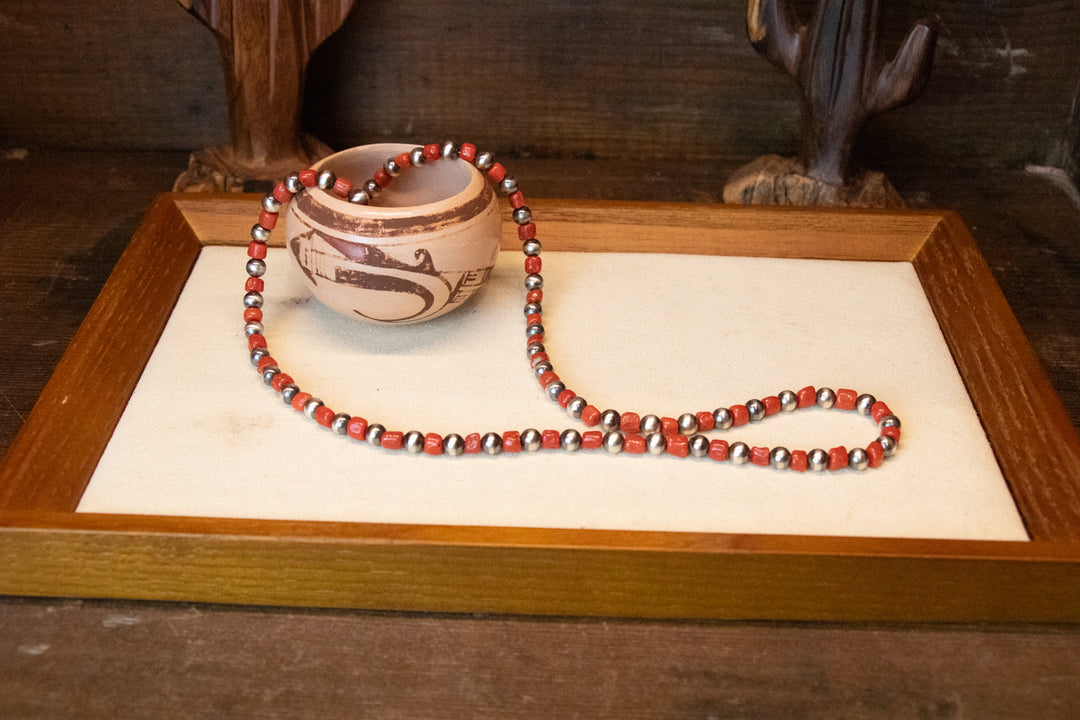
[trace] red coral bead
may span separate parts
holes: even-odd
[[[588,404],[582,411],[580,420],[587,426],[596,426],[599,422],[601,413],[594,405]]]
[[[678,421],[674,418],[670,417],[661,417],[661,434],[666,436],[679,435]]]
[[[875,422],[879,422],[883,417],[892,413],[888,406],[883,401],[878,401],[871,406],[871,416]]]
[[[694,414],[698,422],[698,430],[701,432],[708,432],[715,428],[715,418],[712,412],[705,411],[701,411]]]
[[[395,161],[399,167],[403,168],[407,168],[411,166],[411,158],[409,152],[404,152],[395,157]]]
[[[836,391],[836,399],[834,405],[835,408],[841,410],[854,410],[855,408],[858,395],[856,391],[849,389],[841,388]]]
[[[536,238],[536,224],[532,222],[527,224],[518,226],[518,232],[519,240],[523,242],[532,239]]]
[[[501,164],[496,162],[490,168],[487,173],[488,176],[493,182],[498,183],[502,181],[506,176],[506,170]]]
[[[526,338],[527,343],[532,342],[542,343],[544,340],[544,336],[541,332],[537,334],[533,335]]]
[[[428,144],[423,147],[423,153],[425,158],[430,161],[438,160],[441,156],[441,147],[437,144]]]
[[[734,405],[729,408],[732,416],[732,426],[739,426],[744,425],[749,422],[749,413],[747,407],[744,405]]]
[[[517,453],[521,451],[520,432],[511,430],[502,433],[503,445],[503,451],[511,453]]]
[[[443,437],[435,433],[427,433],[424,437],[424,452],[429,455],[441,455],[443,452]]]
[[[275,228],[278,217],[278,213],[273,213],[264,209],[260,214],[258,223],[269,231]]]
[[[522,191],[518,191],[513,193],[508,196],[508,200],[511,206],[516,209],[524,206],[525,200]]]
[[[565,389],[557,396],[557,402],[559,406],[565,409],[570,401],[577,395],[571,389]]]
[[[380,168],[374,172],[373,178],[374,182],[382,188],[386,188],[390,183],[392,179],[391,177],[384,168]]]
[[[540,384],[545,388],[551,383],[559,380],[559,376],[552,371],[544,373],[540,375],[539,380]]]
[[[277,366],[277,361],[270,356],[264,356],[258,361],[257,366],[257,370],[260,374],[268,367]]]
[[[816,404],[816,389],[812,386],[808,386],[797,391],[797,408],[803,408],[812,406]]]
[[[475,145],[470,143],[463,143],[460,148],[459,153],[459,157],[464,160],[471,162],[475,159],[477,149]]]
[[[769,466],[770,450],[768,447],[755,446],[751,448],[750,460],[753,464],[761,466]]]
[[[284,204],[289,202],[294,195],[287,188],[283,182],[279,182],[273,189],[272,194],[275,199]]]
[[[558,449],[561,444],[560,439],[561,435],[558,430],[547,429],[549,430],[543,430],[541,434],[541,446],[545,449]]]
[[[257,333],[252,335],[248,336],[248,341],[249,351],[253,350],[257,347],[267,347],[267,341],[263,335]]]
[[[728,456],[729,444],[723,440],[715,439],[710,442],[708,456],[715,461],[725,461]]]
[[[582,440],[581,447],[584,449],[595,449],[601,447],[602,443],[603,433],[599,431],[585,431],[582,435]]]
[[[526,325],[536,323],[541,323],[542,319],[541,314],[537,313],[533,313],[525,317]]]
[[[868,456],[868,464],[870,468],[874,468],[878,467],[882,464],[884,457],[884,449],[878,442],[874,441],[865,448]]]
[[[308,187],[314,187],[317,183],[317,171],[310,168],[299,171],[298,178],[303,186]]]
[[[525,257],[524,266],[525,272],[530,274],[541,272],[542,264],[541,257],[536,256]]]
[[[292,407],[299,412],[303,412],[305,404],[313,397],[310,393],[302,392],[298,392],[293,398],[291,402]]]
[[[627,434],[624,438],[623,452],[634,454],[642,454],[645,452],[646,448],[645,438],[641,435],[637,434]]]
[[[901,433],[900,427],[890,426],[887,427],[881,428],[880,434],[886,436],[893,438],[895,441],[899,442]]]
[[[331,424],[336,413],[330,408],[324,405],[317,408],[315,412],[315,419],[318,424],[325,427],[330,427]]]
[[[259,308],[245,308],[243,315],[245,322],[261,321],[263,317],[263,311]]]
[[[797,472],[806,472],[808,461],[808,455],[806,451],[798,450],[791,450],[790,469]]]
[[[640,430],[640,414],[633,412],[625,412],[620,415],[620,430],[625,433],[638,433]]]
[[[401,449],[403,445],[403,431],[385,431],[382,435],[380,443],[382,448],[393,450]]]
[[[542,302],[543,296],[543,291],[539,289],[535,289],[528,292],[526,296],[526,302],[535,302],[539,303]]]
[[[346,434],[351,438],[362,441],[366,440],[366,435],[368,427],[368,423],[366,419],[362,417],[353,416],[348,423],[346,429]]]
[[[257,259],[264,259],[267,255],[267,247],[265,243],[260,243],[252,240],[249,244],[247,253],[249,257]]]
[[[351,182],[342,178],[337,178],[333,186],[333,192],[342,198],[347,198],[353,187]]]
[[[530,365],[534,368],[540,363],[548,361],[549,358],[547,354],[543,352],[540,352],[533,355],[530,360]]]
[[[780,411],[781,407],[781,402],[777,396],[768,396],[761,399],[762,402],[765,409],[765,415],[768,416],[774,415]]]
[[[688,444],[689,438],[678,434],[667,437],[666,452],[671,455],[682,458],[687,457],[689,451]]]
[[[245,283],[245,290],[250,291],[263,292],[265,285],[263,278],[254,277],[249,277]]]
[[[829,455],[828,470],[839,470],[847,467],[848,463],[848,451],[843,445],[829,449]]]
[[[473,454],[481,452],[482,447],[481,444],[481,437],[480,433],[471,433],[466,436],[465,441],[464,453],[469,454]]]

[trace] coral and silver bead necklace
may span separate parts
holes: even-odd
[[[446,456],[552,451],[574,452],[601,448],[610,453],[648,454],[756,465],[800,472],[875,468],[897,451],[901,423],[882,400],[847,389],[805,387],[709,411],[687,412],[675,418],[599,409],[571,390],[556,373],[543,344],[545,329],[542,323],[543,288],[541,246],[531,212],[516,182],[489,152],[477,152],[476,145],[448,143],[423,145],[389,159],[359,188],[327,169],[293,172],[264,197],[262,213],[252,229],[244,299],[244,327],[251,359],[264,383],[280,394],[283,401],[330,431],[389,451]],[[262,322],[266,243],[284,205],[308,188],[319,188],[359,205],[371,203],[404,171],[438,161],[470,162],[508,198],[524,254],[525,327],[526,357],[546,396],[592,430],[533,429],[443,434],[392,430],[359,416],[336,412],[310,393],[302,391],[292,376],[283,371],[269,352]],[[865,447],[798,450],[754,446],[705,436],[711,430],[725,430],[808,407],[854,411],[874,419],[880,434]]]

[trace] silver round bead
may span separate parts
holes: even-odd
[[[244,333],[247,338],[254,334],[261,334],[264,332],[264,328],[261,322],[257,321],[249,321],[244,326]]]
[[[369,425],[365,436],[368,443],[374,446],[381,446],[382,437],[385,432],[385,428],[383,425],[375,423]]]
[[[507,195],[517,192],[518,188],[516,179],[508,176],[503,178],[504,179],[498,183],[499,191]]]
[[[897,449],[898,445],[895,439],[890,436],[883,435],[877,438],[876,440],[882,447],[885,457],[890,457],[894,455]]]
[[[299,172],[295,171],[285,177],[284,182],[286,189],[294,195],[299,193],[305,188],[299,178]]]
[[[777,395],[780,402],[782,412],[793,412],[797,407],[798,400],[797,395],[794,391],[784,390]]]
[[[677,421],[678,425],[678,430],[681,435],[690,436],[697,432],[699,426],[698,421],[695,415],[691,413],[684,413],[678,417]]]
[[[333,188],[337,179],[336,175],[332,171],[324,169],[318,173],[316,185],[321,189],[329,191]]]
[[[529,302],[525,304],[523,309],[524,315],[528,316],[534,314],[540,314],[542,311],[542,305],[537,302]]]
[[[872,407],[877,401],[873,395],[867,393],[859,395],[856,401],[856,409],[861,415],[870,416]]]
[[[494,165],[494,155],[490,152],[485,151],[476,154],[474,160],[474,165],[481,171],[487,171]]]
[[[258,223],[252,226],[250,233],[251,238],[256,242],[265,243],[271,238],[271,231],[260,224]]]
[[[526,336],[531,337],[535,335],[544,335],[544,326],[540,323],[535,322],[527,325],[526,328]]]
[[[566,410],[570,416],[576,419],[580,419],[582,412],[588,404],[587,400],[584,397],[576,396],[567,403]]]
[[[540,450],[542,443],[542,435],[540,431],[532,428],[521,431],[520,439],[522,451],[533,452]]]
[[[553,367],[550,362],[544,361],[536,364],[533,367],[534,372],[537,376],[542,375],[547,372],[553,372]]]
[[[246,308],[261,308],[263,305],[263,298],[260,292],[254,291],[249,291],[244,296],[243,303]]]
[[[395,158],[389,158],[384,165],[384,169],[389,176],[393,177],[397,177],[401,175],[402,169]]]
[[[443,438],[443,453],[450,456],[458,456],[464,453],[465,442],[463,437],[457,434],[449,434]]]
[[[263,209],[270,213],[279,213],[282,206],[281,202],[274,197],[272,193],[267,193],[262,200],[262,205]]]
[[[892,427],[901,428],[901,420],[895,415],[889,414],[882,417],[879,421],[879,427],[883,428],[888,427]]]
[[[295,384],[291,383],[282,387],[280,392],[283,402],[287,405],[291,405],[292,399],[300,392],[299,387]]]
[[[348,202],[358,205],[367,205],[370,201],[371,198],[365,189],[354,189],[349,194],[347,198]]]
[[[512,218],[515,223],[519,225],[525,225],[532,221],[532,217],[530,208],[526,206],[522,206],[513,210]]]
[[[809,469],[816,472],[824,471],[828,467],[829,461],[829,455],[827,451],[820,448],[815,448],[808,453],[807,460]]]
[[[253,348],[250,354],[251,362],[253,366],[257,367],[260,360],[270,355],[268,348],[263,346]]]
[[[557,402],[559,395],[566,390],[565,384],[560,381],[553,381],[544,388],[546,394],[551,401]]]
[[[337,413],[334,417],[331,423],[331,430],[338,435],[347,435],[347,431],[348,425],[351,420],[351,415],[344,413]]]
[[[562,449],[568,452],[574,452],[580,450],[582,442],[582,438],[580,432],[574,429],[565,429],[560,435],[560,445]]]
[[[853,469],[860,471],[866,470],[869,465],[869,456],[865,449],[861,448],[853,448],[848,455],[848,466]]]
[[[372,179],[364,182],[362,188],[368,195],[370,200],[381,194],[382,187]]]
[[[726,430],[731,428],[733,423],[733,418],[732,414],[728,408],[722,407],[713,411],[714,421],[714,427],[717,429]]]
[[[407,431],[403,438],[403,446],[409,454],[419,454],[424,451],[425,439],[423,433],[416,431]]]
[[[769,456],[770,465],[777,469],[785,469],[790,466],[791,458],[791,452],[786,448],[778,446],[772,449]]]
[[[730,445],[728,456],[733,464],[745,464],[749,462],[751,453],[750,448],[745,442],[737,442]]]
[[[443,159],[453,160],[459,158],[459,149],[456,143],[449,141],[442,143],[441,150],[441,155]]]
[[[540,242],[534,238],[523,242],[522,247],[523,253],[527,256],[537,256],[541,254],[542,246]]]
[[[531,273],[525,276],[524,287],[529,290],[543,289],[543,277],[538,273]]]
[[[490,432],[483,435],[481,442],[482,449],[486,454],[494,456],[502,452],[503,448],[503,443],[500,435],[494,432]]]
[[[822,387],[817,390],[816,397],[816,404],[823,409],[830,409],[835,405],[836,397],[835,391],[826,387]]]
[[[280,367],[275,366],[267,366],[261,373],[262,380],[266,386],[270,386],[275,376],[281,373]]]
[[[528,339],[526,349],[527,357],[531,358],[537,354],[545,351],[545,347],[543,344],[542,340],[536,339]]]
[[[603,437],[603,446],[609,453],[616,454],[622,452],[625,443],[625,439],[622,433],[617,430],[609,430]]]
[[[325,404],[319,399],[313,397],[306,401],[303,411],[306,417],[310,419],[315,419],[315,414],[319,407],[321,407]]]
[[[709,440],[705,435],[697,434],[690,437],[688,444],[690,454],[697,458],[703,458],[708,456],[710,444]]]
[[[667,439],[661,432],[652,432],[646,435],[646,448],[649,453],[655,455],[661,455],[666,451],[667,445]]]
[[[409,151],[409,156],[411,164],[418,167],[426,164],[426,156],[424,155],[424,151],[422,147],[416,147]]]
[[[248,275],[252,277],[260,277],[265,274],[266,268],[265,260],[255,258],[250,258],[247,262],[245,266]]]
[[[606,409],[601,415],[599,425],[602,430],[608,431],[612,431],[616,430],[620,427],[621,419],[620,413],[613,409]]]
[[[756,399],[753,399],[746,401],[745,406],[748,412],[749,420],[755,422],[764,419],[765,415],[765,407],[763,401]]]
[[[662,429],[662,422],[660,417],[654,414],[648,414],[640,418],[640,432],[645,435],[648,435],[652,433],[659,433]]]

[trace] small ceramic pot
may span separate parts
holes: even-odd
[[[404,171],[371,205],[357,205],[316,187],[297,195],[287,206],[285,226],[287,247],[309,282],[312,293],[324,304],[350,317],[385,323],[412,323],[438,317],[460,306],[487,281],[499,250],[501,220],[495,194],[489,183],[471,163],[441,160]],[[327,169],[358,187],[389,159],[416,146],[401,144],[376,144],[352,148],[329,156],[315,166],[316,170]]]

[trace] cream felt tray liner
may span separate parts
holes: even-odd
[[[692,531],[733,533],[1025,540],[1026,532],[911,264],[652,254],[544,253],[546,347],[566,385],[600,407],[666,415],[705,410],[808,385],[852,388],[885,399],[904,422],[901,451],[876,471],[805,474],[702,460],[608,454],[602,451],[459,457],[406,456],[336,436],[289,408],[257,376],[248,360],[239,318],[244,248],[205,247],[79,505],[80,512],[392,523]],[[284,370],[331,407],[395,429],[445,433],[583,427],[543,395],[524,357],[520,253],[503,253],[488,286],[463,308],[435,321],[406,327],[366,325],[330,312],[309,296],[284,249],[270,249],[265,312],[269,348]],[[795,448],[865,445],[877,435],[873,421],[853,413],[812,409],[727,432],[725,439]]]

